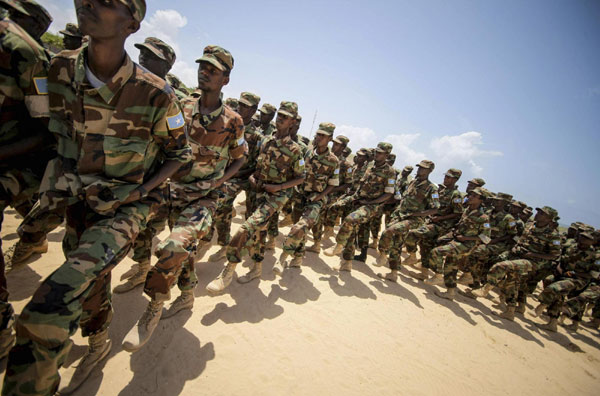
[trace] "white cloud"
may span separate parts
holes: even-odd
[[[483,150],[479,148],[483,143],[482,133],[471,131],[458,135],[450,136],[446,135],[439,138],[432,139],[429,147],[433,150],[435,161],[445,165],[449,165],[455,167],[460,167],[462,163],[468,165],[472,173],[476,175],[480,175],[484,169],[476,162],[477,159],[502,156],[502,152]]]
[[[413,134],[395,134],[386,136],[383,140],[392,144],[393,148],[392,152],[396,154],[396,161],[395,163],[396,167],[402,167],[406,165],[413,165],[426,158],[425,154],[414,149],[410,146],[420,137],[420,134],[417,133]]]
[[[198,70],[197,67],[191,67],[188,63],[181,61],[177,60],[173,66],[170,72],[174,74],[181,79],[186,86],[190,88],[197,87],[198,83],[197,74]]]

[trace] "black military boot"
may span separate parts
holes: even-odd
[[[354,260],[362,262],[366,262],[367,255],[368,249],[368,245],[367,247],[363,247],[361,248],[361,252],[359,255],[355,255],[354,258]]]

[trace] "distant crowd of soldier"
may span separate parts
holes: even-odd
[[[413,166],[396,169],[392,145],[386,142],[352,153],[347,137],[335,134],[335,124],[322,121],[311,140],[298,134],[301,119],[296,102],[282,101],[279,108],[264,102],[256,93],[242,92],[239,98],[222,99],[222,88],[228,84],[235,60],[228,50],[209,44],[198,60],[198,87],[190,93],[170,71],[177,57],[172,47],[153,36],[135,45],[140,51],[138,65],[124,52],[125,39],[138,30],[146,10],[145,0],[74,0],[79,23],[62,29],[65,50],[52,55],[39,40],[53,20],[44,8],[32,0],[0,0],[4,10],[0,24],[0,210],[12,207],[25,218],[18,229],[19,240],[0,258],[0,356],[9,355],[2,395],[68,395],[78,388],[112,348],[107,332],[112,318],[111,293],[126,293],[141,286],[151,300],[123,341],[122,348],[133,353],[147,343],[160,320],[192,308],[197,280],[195,266],[215,238],[219,248],[207,261],[225,264],[221,274],[205,288],[211,296],[224,292],[236,276],[236,267],[247,255],[252,262],[247,273],[236,278],[242,284],[260,278],[266,250],[274,250],[280,228],[290,226],[272,271],[277,275],[298,269],[333,236],[336,243],[322,252],[341,259],[336,271],[352,272],[353,261],[367,262],[369,248],[374,249],[374,265],[390,269],[377,275],[384,281],[397,282],[401,265],[413,267],[405,273],[436,287],[435,294],[444,299],[488,297],[493,289],[499,294],[499,316],[510,321],[526,311],[528,295],[538,300],[533,315],[547,314],[548,322],[539,327],[556,333],[559,320],[569,318],[568,330],[576,332],[589,305],[593,320],[584,324],[597,329],[600,324],[600,281],[599,232],[589,225],[574,222],[565,234],[558,233],[558,212],[548,205],[534,210],[508,193],[488,191],[482,178],[470,179],[464,192],[457,190],[462,171],[448,168],[439,186],[428,179],[436,164],[426,159]],[[64,223],[63,248],[65,259],[41,284],[16,321],[3,273],[25,267],[34,255],[48,252],[47,234]],[[69,384],[60,387],[59,371],[71,347],[70,338],[79,327],[90,343]],[[111,270],[132,250],[136,264],[126,280],[111,290]],[[231,236],[235,199],[244,191],[244,222]],[[170,234],[153,249],[153,241],[168,225]],[[166,310],[175,283],[181,292]],[[305,246],[311,233],[313,245]]]

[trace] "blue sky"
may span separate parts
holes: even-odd
[[[316,123],[327,121],[338,124],[337,132],[350,136],[353,150],[385,140],[393,144],[398,168],[428,158],[437,164],[431,180],[441,182],[443,172],[451,166],[464,170],[459,184],[463,190],[470,177],[484,177],[490,190],[507,192],[533,206],[548,205],[558,209],[564,224],[580,220],[600,228],[598,157],[600,150],[600,1],[513,1],[325,1],[279,2],[148,0],[148,11],[141,30],[128,41],[128,50],[135,60],[139,54],[132,44],[151,34],[175,46],[178,59],[173,71],[189,85],[194,85],[198,58],[207,44],[219,44],[232,52],[236,63],[224,95],[238,97],[241,91],[252,91],[276,106],[282,100],[296,100],[304,119],[300,133],[310,136],[313,117],[317,111]],[[56,32],[75,19],[72,0],[39,0],[56,18],[50,30]]]

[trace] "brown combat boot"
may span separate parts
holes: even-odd
[[[435,290],[434,293],[439,297],[452,301],[454,300],[456,293],[456,288],[447,288],[447,290],[446,292],[442,292],[438,290]]]
[[[462,276],[458,279],[457,283],[464,285],[468,285],[472,284],[474,280],[471,273],[470,272],[466,272],[461,275]]]
[[[558,318],[550,318],[549,322],[544,324],[535,323],[536,326],[542,329],[552,332],[557,332],[557,328]]]
[[[282,252],[278,260],[275,264],[273,268],[273,273],[280,276],[286,267],[286,261],[289,256],[289,254],[284,251],[285,252]]]
[[[90,335],[88,338],[89,347],[77,366],[69,384],[59,389],[57,395],[69,395],[79,388],[88,377],[92,371],[101,361],[107,357],[110,351],[112,343],[108,338],[108,330],[106,329],[96,334]]]
[[[430,278],[425,280],[424,283],[428,285],[435,286],[440,286],[444,284],[444,278],[442,274],[437,274],[437,273]]]
[[[319,240],[314,240],[314,242],[312,246],[306,248],[307,251],[313,252],[319,254],[321,250],[321,241]]]
[[[425,281],[426,280],[429,278],[429,269],[425,267],[421,267],[419,273],[413,275],[413,277],[419,280]]]
[[[260,278],[260,277],[262,273],[262,262],[253,262],[253,264],[249,272],[242,276],[237,279],[238,282],[244,284],[249,282],[253,280],[253,279]]]
[[[493,289],[493,285],[487,283],[481,288],[476,290],[472,290],[471,293],[475,296],[484,298],[488,296],[490,291]]]
[[[161,317],[164,301],[159,301],[152,299],[149,303],[145,311],[134,327],[126,335],[122,345],[123,349],[129,352],[134,352],[141,348],[150,338],[159,322]]]
[[[371,243],[368,247],[374,249],[378,249],[378,247],[379,239],[377,238],[373,238],[372,242]]]
[[[416,264],[417,264],[419,260],[417,259],[416,252],[409,253],[409,256],[405,259],[403,260],[402,264],[407,265],[405,266],[410,266],[414,268]]]
[[[113,290],[113,292],[118,293],[124,293],[134,289],[138,286],[144,284],[148,273],[150,269],[150,260],[145,260],[145,261],[138,263],[138,267],[137,272],[123,283],[116,286]]]
[[[333,227],[325,227],[323,234],[323,238],[328,239],[332,237],[334,237],[334,231]]]
[[[291,268],[300,268],[302,265],[303,261],[303,257],[295,257],[290,261],[289,266]]]
[[[217,278],[215,279],[207,285],[206,289],[209,294],[216,294],[222,292],[232,281],[235,270],[237,263],[229,262]]]
[[[386,274],[380,273],[376,274],[381,278],[388,280],[392,282],[397,283],[398,275],[398,270],[395,269],[393,270]]]
[[[599,329],[600,327],[600,318],[594,318],[592,321],[588,322],[584,322],[582,325],[589,328],[595,329]]]
[[[581,321],[573,320],[572,324],[568,325],[563,325],[564,328],[572,332],[577,332],[579,328],[580,322]]]
[[[378,251],[378,254],[376,260],[374,264],[376,266],[383,267],[387,267],[388,265],[389,260],[387,256],[388,255],[381,251]]]
[[[336,245],[332,247],[325,250],[324,253],[325,255],[330,256],[336,256],[342,253],[344,247],[340,244],[336,244]]]
[[[291,214],[290,215],[286,215],[283,220],[279,223],[279,227],[285,227],[293,225],[292,217]]]
[[[510,321],[514,321],[515,311],[516,306],[507,306],[505,311],[493,311],[492,313],[497,316],[506,319]]]
[[[541,303],[535,308],[533,316],[539,317],[540,316],[541,316],[544,311],[548,306],[545,304]]]
[[[37,243],[26,243],[19,240],[4,253],[5,268],[5,272],[9,272],[23,267],[26,261],[33,255],[37,253],[42,254],[48,252],[48,242],[46,237]]]
[[[339,266],[334,267],[334,269],[341,272],[342,271],[344,271],[351,272],[352,268],[352,262],[353,261],[349,260],[342,259]]]
[[[275,248],[275,237],[271,236],[268,236],[268,238],[265,244],[265,250],[274,250]]]
[[[516,308],[516,313],[523,314],[525,313],[526,309],[526,304],[519,302]]]
[[[209,256],[208,261],[211,262],[215,262],[220,260],[226,257],[227,247],[228,246],[221,246],[218,251]]]
[[[183,310],[189,309],[190,311],[193,307],[194,301],[194,297],[193,290],[184,290],[173,302],[170,306],[165,312],[160,319],[168,318],[173,316],[177,313]]]

